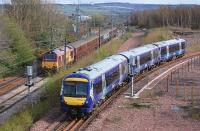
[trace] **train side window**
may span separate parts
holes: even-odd
[[[135,57],[135,64],[137,68],[138,62],[138,57]]]
[[[154,58],[156,58],[160,55],[159,54],[158,50],[153,50],[153,54]]]
[[[185,42],[182,42],[181,45],[181,49],[185,49]]]
[[[97,95],[98,94],[101,92],[102,92],[102,80],[99,80],[98,82],[94,84],[94,89]]]
[[[118,79],[120,75],[119,70],[119,68],[117,68],[113,73],[105,76],[106,78],[106,86],[108,86],[112,83],[117,79]]]
[[[169,52],[171,53],[175,52],[179,50],[179,44],[177,44],[169,46]]]
[[[126,68],[124,64],[122,64],[122,74],[124,74],[126,70]]]
[[[161,54],[162,56],[167,54],[167,48],[166,47],[162,47],[161,50]]]
[[[146,63],[151,60],[151,52],[149,52],[147,53],[142,55],[140,59],[140,64],[142,65]]]

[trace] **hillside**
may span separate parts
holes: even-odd
[[[176,7],[180,5],[168,5],[150,4],[139,4],[121,3],[99,3],[97,4],[81,4],[80,6],[82,14],[83,13],[89,14],[100,13],[108,13],[112,11],[113,13],[117,12],[120,13],[134,11],[136,12],[137,11],[151,10],[166,6],[171,7]],[[75,11],[76,5],[72,4],[56,4],[57,7],[65,12],[66,14],[75,13]],[[182,5],[180,6],[185,6],[190,7],[195,5]]]

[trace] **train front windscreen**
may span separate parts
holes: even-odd
[[[88,83],[84,82],[77,82],[71,81],[73,82],[67,81],[63,83],[63,95],[66,97],[86,97],[87,95],[87,91]]]
[[[55,54],[48,53],[44,55],[43,60],[48,61],[56,61],[57,57],[56,54]]]

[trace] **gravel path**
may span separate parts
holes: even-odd
[[[179,112],[174,112],[173,109],[174,108],[178,105],[185,105],[186,103],[182,101],[174,99],[173,97],[166,95],[163,96],[158,98],[143,100],[143,102],[150,102],[151,105],[150,108],[137,108],[133,107],[133,100],[128,99],[124,99],[124,96],[120,96],[117,100],[113,102],[113,104],[99,115],[89,126],[86,130],[89,131],[123,131],[121,130],[128,131],[199,131],[200,125],[200,121],[194,120],[185,116],[188,114],[183,110],[179,110]]]
[[[54,108],[49,112],[42,118],[34,124],[32,128],[31,127],[30,131],[41,131],[48,130],[49,126],[50,126],[56,122],[59,122],[59,116],[60,118],[62,114],[61,113],[60,108],[56,107],[58,108]]]

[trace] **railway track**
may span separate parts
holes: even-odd
[[[18,87],[24,84],[25,84],[26,79],[24,75],[20,75],[22,76],[19,76],[8,81],[1,84],[0,87],[0,96],[4,95],[5,94]]]
[[[54,128],[54,130],[59,131],[70,131],[79,130],[83,130],[91,123],[93,119],[95,119],[98,114],[104,109],[116,98],[121,94],[124,92],[129,88],[130,84],[131,83],[128,83],[123,86],[124,87],[119,88],[113,92],[103,104],[96,108],[94,112],[89,116],[84,118],[71,120],[71,121],[68,120],[63,122],[63,123],[58,124],[56,128]],[[147,76],[148,76],[154,72],[162,68],[166,68],[170,67],[170,65],[174,66],[186,60],[194,58],[192,57],[200,56],[200,52],[196,52],[198,53],[194,53],[186,55],[184,57],[170,61],[159,66],[147,72],[143,72],[143,73],[136,77],[135,77],[134,81],[137,82],[141,81],[142,80]],[[141,89],[137,89],[138,92]]]
[[[12,92],[11,95],[7,95],[5,92],[6,95],[3,96],[2,100],[0,100],[0,113],[2,113],[9,109],[20,101],[26,98],[28,96],[26,95],[27,93],[28,88],[26,87],[24,88],[23,88],[19,90],[18,91],[18,88],[16,92],[13,88],[12,90],[14,90],[14,92],[13,92],[10,90]],[[39,80],[35,82],[35,84],[40,82],[44,80],[46,78],[39,78],[41,79],[37,79]],[[38,90],[39,89],[41,88],[34,88],[32,91],[32,93]]]

